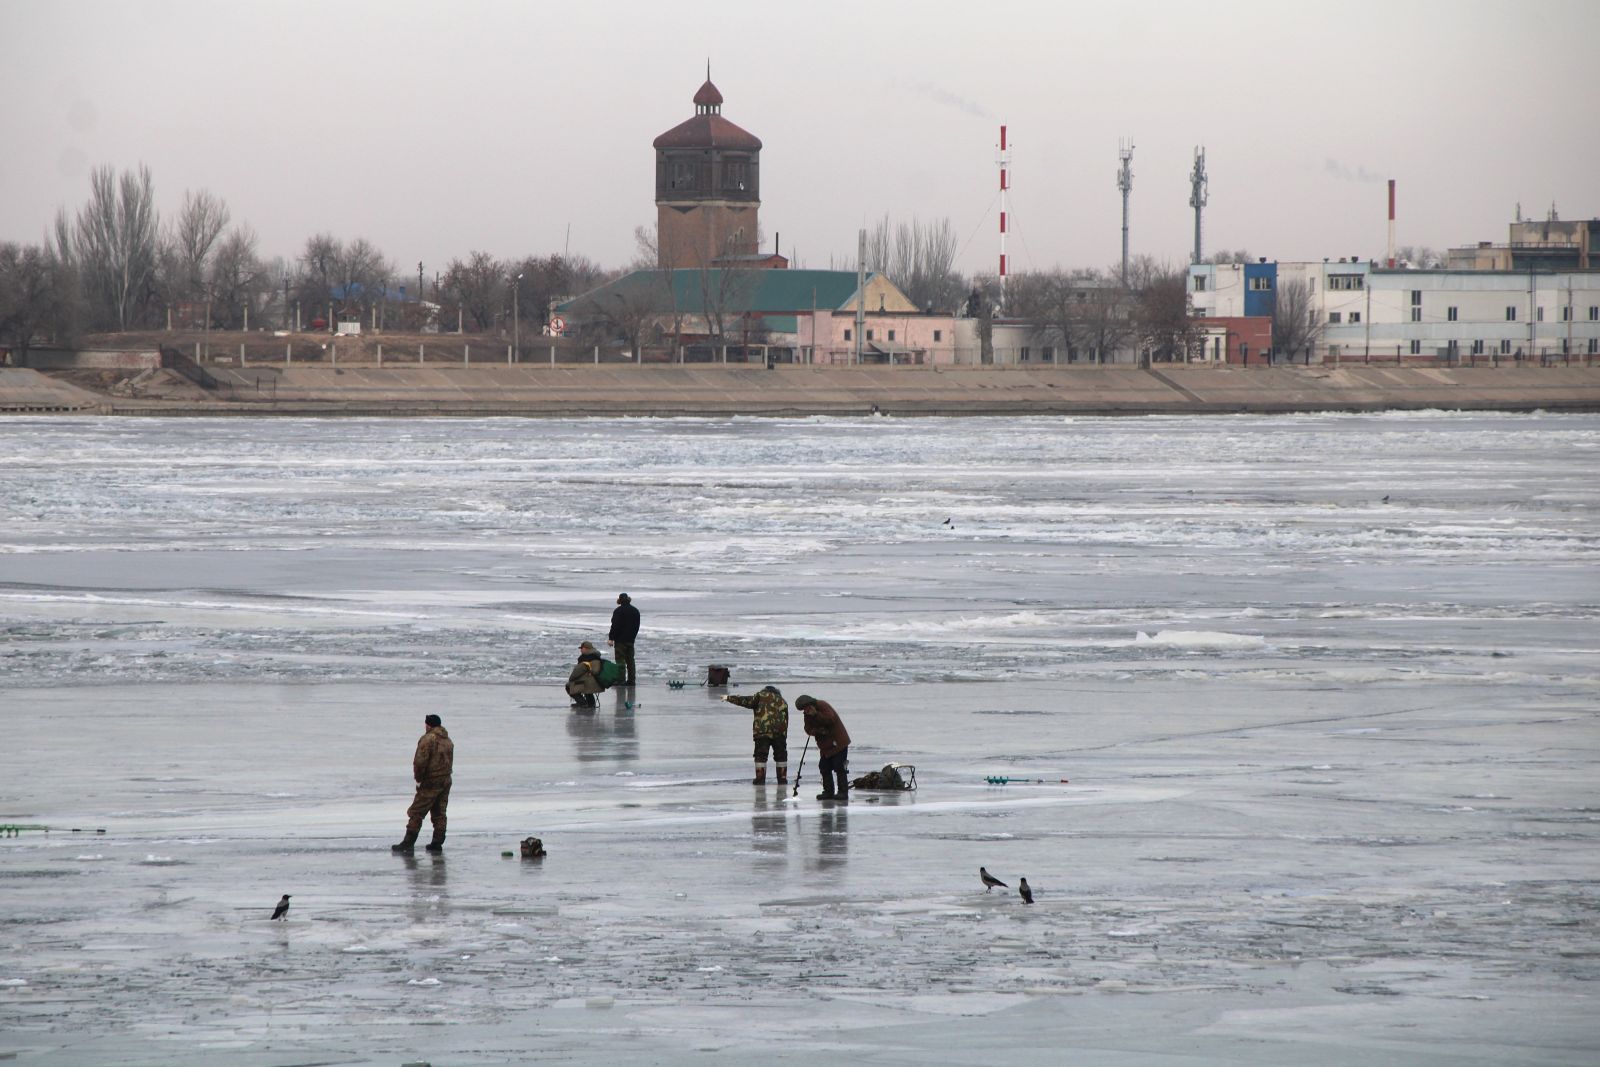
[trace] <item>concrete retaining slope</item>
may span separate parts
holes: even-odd
[[[874,412],[902,415],[1224,413],[1442,408],[1447,409],[1600,411],[1600,367],[1502,368],[1217,368],[1162,366],[1149,370],[1126,367],[957,368],[815,367],[725,365],[601,366],[294,366],[212,370],[223,386],[200,400],[96,397],[102,409],[115,414],[588,415],[858,414]]]
[[[108,398],[52,378],[35,370],[24,368],[0,367],[0,413],[53,413],[98,411]]]

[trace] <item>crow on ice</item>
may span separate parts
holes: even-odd
[[[290,905],[290,894],[284,894],[278,903],[271,917],[274,920],[286,920]]]
[[[984,867],[980,866],[980,878],[986,889],[986,893],[996,886],[1003,887],[1008,887],[1007,884],[991,875],[987,871]]]
[[[1019,879],[1019,893],[1026,904],[1033,904],[1033,895],[1025,877]]]

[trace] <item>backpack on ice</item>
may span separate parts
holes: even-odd
[[[891,763],[884,766],[881,770],[869,772],[854,780],[851,784],[854,789],[900,791],[908,791],[916,789],[915,774],[915,767],[911,765]]]
[[[597,675],[598,680],[603,688],[609,688],[622,683],[625,678],[625,671],[620,665],[613,661],[601,659]]]

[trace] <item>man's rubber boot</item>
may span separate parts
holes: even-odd
[[[824,791],[816,795],[818,800],[831,800],[836,799],[836,795],[833,783],[833,779],[830,772],[826,771],[821,771],[820,776]]]
[[[752,785],[764,785],[766,781],[767,768],[765,764],[755,767],[755,776],[752,781]]]
[[[787,768],[786,764],[780,763],[776,765],[776,782],[780,785],[788,784]]]
[[[444,830],[435,830],[432,840],[425,846],[425,851],[432,853],[441,853],[442,851],[446,835]]]
[[[846,771],[839,770],[834,772],[836,781],[835,790],[835,799],[841,802],[848,802],[848,796],[849,784]]]
[[[391,852],[409,854],[414,852],[414,846],[419,833],[419,829],[408,829],[403,840],[391,846]]]

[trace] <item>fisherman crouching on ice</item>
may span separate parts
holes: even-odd
[[[788,706],[781,693],[776,687],[769,685],[750,696],[724,695],[721,700],[753,710],[753,727],[755,775],[751,784],[761,785],[766,783],[766,766],[769,750],[776,767],[776,782],[781,785],[787,783],[787,750]]]
[[[805,732],[816,739],[820,757],[819,770],[824,791],[816,796],[818,800],[831,799],[848,801],[848,749],[850,737],[836,711],[830,704],[807,695],[802,695],[796,699],[796,707],[803,711]]]
[[[599,675],[602,657],[591,642],[585,641],[580,644],[580,655],[565,685],[565,689],[575,706],[592,708],[598,705],[597,696],[604,688]]]

